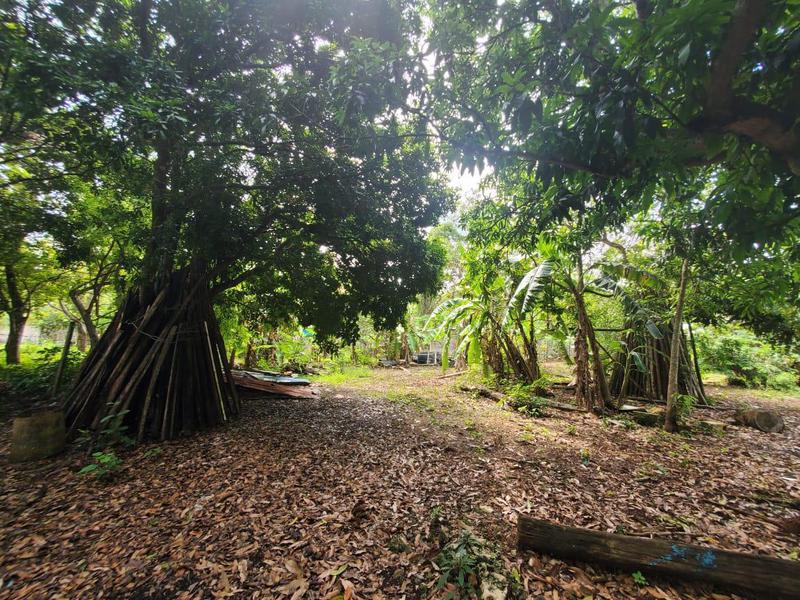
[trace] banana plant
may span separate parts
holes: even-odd
[[[488,356],[484,357],[498,375],[502,375],[507,365],[516,377],[529,381],[535,381],[540,375],[536,350],[532,309],[535,298],[543,289],[552,272],[550,262],[543,262],[524,274],[510,295],[511,281],[508,277],[503,285],[493,287],[491,291],[485,288],[473,297],[459,297],[446,300],[434,309],[425,328],[431,332],[431,338],[445,340],[445,348],[449,349],[451,340],[456,339],[456,356],[469,349],[486,349]],[[530,316],[530,324],[527,331],[523,321]],[[518,347],[521,338],[523,350]]]

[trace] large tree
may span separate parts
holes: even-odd
[[[625,1],[520,0],[453,3],[431,0],[429,40],[436,66],[430,87],[437,108],[430,118],[430,127],[448,143],[450,156],[468,168],[494,166],[501,198],[495,210],[499,228],[518,223],[516,238],[522,241],[568,224],[573,242],[577,280],[581,280],[581,257],[612,228],[620,228],[634,216],[668,203],[701,204],[703,228],[719,232],[743,254],[763,252],[764,246],[793,239],[800,225],[800,138],[797,133],[800,79],[800,17],[793,2],[751,0]],[[579,371],[588,373],[584,360],[579,360]],[[602,384],[603,374],[600,368],[595,374]]]
[[[29,56],[40,43],[39,34],[58,37],[65,53],[81,76],[52,109],[30,121],[39,143],[47,147],[46,178],[61,169],[83,178],[106,195],[130,202],[131,219],[144,213],[151,225],[136,241],[143,253],[135,284],[110,327],[89,356],[66,406],[69,426],[98,428],[110,422],[126,423],[138,436],[170,437],[184,430],[221,423],[239,410],[211,303],[215,295],[250,280],[279,302],[290,292],[325,341],[352,339],[360,312],[371,314],[380,325],[394,325],[402,316],[406,303],[418,293],[435,288],[442,254],[425,242],[424,231],[448,208],[449,196],[435,175],[440,165],[418,122],[401,110],[421,84],[422,67],[406,45],[420,25],[403,3],[346,0],[324,3],[266,0],[203,2],[198,0],[86,3],[66,0],[52,3],[17,2],[3,16],[27,30],[19,57]],[[72,151],[77,138],[81,153]]]
[[[793,2],[755,0],[621,1],[521,0],[450,3],[432,0],[430,41],[436,64],[432,91],[440,102],[431,123],[451,144],[452,154],[469,167],[490,162],[525,186],[520,190],[528,199],[545,200],[553,216],[565,215],[581,196],[592,196],[600,209],[621,223],[632,206],[650,202],[659,188],[669,189],[702,173],[715,183],[708,199],[714,218],[735,228],[743,243],[765,242],[800,216],[800,137],[797,132],[800,102],[800,16]]]

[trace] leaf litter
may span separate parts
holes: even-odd
[[[639,586],[630,573],[617,573],[584,564],[572,564],[534,553],[518,556],[514,547],[516,515],[524,514],[574,526],[712,545],[722,548],[796,559],[800,538],[780,524],[798,518],[800,452],[798,404],[782,408],[788,431],[773,435],[732,427],[724,436],[671,436],[649,428],[624,428],[584,414],[550,411],[548,418],[528,419],[457,391],[453,381],[437,380],[428,368],[406,372],[382,371],[358,385],[323,388],[320,397],[308,400],[249,397],[242,417],[228,426],[159,445],[164,452],[148,454],[148,445],[123,454],[125,466],[110,484],[77,475],[83,457],[76,453],[32,465],[4,465],[0,494],[0,598],[309,598],[335,600],[443,597],[436,560],[447,543],[468,529],[499,547],[504,574],[515,574],[528,598],[737,598],[720,590],[654,580]],[[7,427],[0,447],[7,457]]]

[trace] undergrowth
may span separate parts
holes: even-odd
[[[447,543],[434,561],[440,572],[436,587],[446,592],[446,598],[457,600],[472,598],[497,597],[499,593],[506,599],[520,599],[524,597],[517,573],[506,574],[497,547],[476,536],[470,530],[462,530],[457,537]]]

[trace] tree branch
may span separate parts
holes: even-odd
[[[767,10],[767,2],[763,0],[737,0],[722,47],[712,63],[712,71],[707,90],[707,100],[706,109],[710,115],[724,118],[732,112],[734,98],[732,84],[734,77],[740,66],[746,52],[752,45],[760,28]]]

